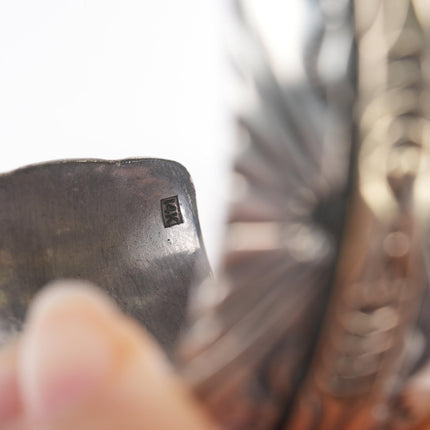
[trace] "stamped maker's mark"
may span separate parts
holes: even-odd
[[[178,199],[178,196],[173,196],[161,200],[161,208],[164,226],[166,228],[174,226],[183,223],[183,218],[182,216]]]

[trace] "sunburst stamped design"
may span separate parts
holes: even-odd
[[[295,48],[302,56],[302,75],[278,67],[277,50],[265,39],[265,28],[252,12],[253,1],[238,2],[241,49],[233,58],[244,92],[242,109],[238,109],[239,149],[235,165],[234,196],[226,236],[226,248],[219,282],[209,281],[197,288],[192,308],[192,319],[181,348],[182,371],[223,428],[235,430],[256,429],[313,430],[424,430],[430,427],[430,341],[430,295],[428,289],[428,221],[430,216],[429,107],[430,14],[424,0],[375,0],[337,1],[324,0],[307,2],[308,33]],[[293,42],[284,38],[284,47]]]
[[[348,68],[353,57],[351,11],[346,1],[341,8],[321,7],[316,3],[311,6],[312,23],[316,25],[307,36],[306,46],[301,47],[303,66],[309,73],[298,80],[273,68],[273,58],[264,47],[264,36],[255,22],[246,1],[237,4],[241,50],[233,59],[244,93],[241,100],[246,100],[237,116],[239,141],[240,145],[236,159],[231,211],[226,233],[226,247],[219,282],[209,281],[197,288],[191,310],[191,322],[180,349],[182,372],[225,429],[271,429],[283,422],[301,379],[306,371],[321,322],[336,260],[346,204],[347,175],[351,143],[352,100],[354,91]],[[342,47],[336,68],[323,68],[332,49]]]

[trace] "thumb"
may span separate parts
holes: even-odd
[[[63,282],[62,286],[48,287],[36,300],[30,312],[28,322],[20,343],[18,354],[17,377],[24,413],[30,428],[57,429],[122,429],[126,430],[137,429],[169,430],[173,429],[204,430],[212,427],[190,394],[173,373],[163,356],[148,335],[133,322],[119,312],[113,304],[99,292],[75,282]]]

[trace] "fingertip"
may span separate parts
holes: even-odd
[[[193,397],[174,372],[153,338],[135,322],[121,313],[107,297],[93,286],[73,281],[63,282],[47,287],[36,299],[30,310],[27,324],[20,343],[18,362],[18,377],[23,400],[23,406],[31,424],[42,428],[71,429],[118,429],[129,430],[138,428],[202,430],[212,428],[204,413],[200,409]]]
[[[28,312],[27,319],[27,324],[32,322],[39,314],[43,314],[57,308],[74,306],[95,308],[98,312],[108,315],[112,313],[119,312],[114,302],[95,285],[87,281],[67,279],[50,282],[46,285],[34,298]]]
[[[50,285],[36,297],[30,310],[25,330],[22,337],[19,354],[19,379],[24,405],[27,413],[35,423],[48,421],[54,416],[69,408],[74,408],[86,399],[106,378],[112,367],[115,352],[106,329],[106,320],[117,313],[115,306],[93,286],[75,281],[62,281]]]
[[[21,411],[21,400],[19,391],[17,366],[18,346],[17,341],[12,341],[0,350],[0,428],[4,428],[9,423],[15,420],[19,415]]]

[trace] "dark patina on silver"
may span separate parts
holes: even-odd
[[[11,334],[20,329],[30,301],[39,289],[54,279],[66,278],[87,280],[104,289],[120,306],[124,311],[142,323],[168,351],[172,349],[184,318],[189,288],[193,280],[200,282],[209,275],[210,271],[202,241],[197,215],[194,186],[186,169],[176,162],[156,159],[132,159],[119,161],[86,160],[62,161],[30,166],[0,176],[0,344]]]

